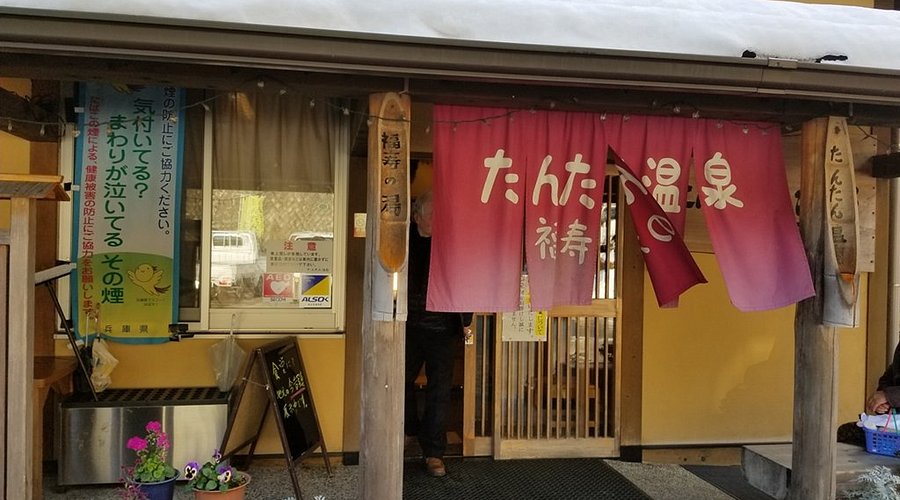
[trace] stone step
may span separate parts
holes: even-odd
[[[790,485],[792,453],[792,444],[758,445],[744,446],[742,450],[742,468],[747,481],[754,487],[779,500],[787,497]],[[880,465],[887,466],[896,472],[900,464],[900,459],[893,457],[868,453],[864,448],[844,443],[837,443],[835,468],[837,492],[841,491],[855,480],[857,476],[873,466]]]

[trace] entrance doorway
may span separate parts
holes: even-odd
[[[620,368],[617,362],[620,358],[622,322],[621,278],[617,272],[621,245],[618,211],[619,202],[618,175],[607,171],[593,298],[591,305],[562,307],[549,311],[545,337],[531,341],[512,340],[504,335],[502,315],[480,314],[475,317],[476,334],[471,344],[465,346],[464,359],[462,444],[464,456],[492,456],[496,458],[579,457],[619,456]]]
[[[632,258],[634,251],[623,252],[624,231],[631,231],[617,207],[623,207],[617,170],[609,164],[606,171],[597,262],[595,268],[593,298],[590,305],[563,307],[549,311],[545,338],[538,341],[504,341],[501,314],[476,314],[473,323],[475,334],[468,344],[459,346],[454,373],[452,412],[448,427],[448,456],[492,456],[498,458],[561,457],[611,457],[620,455],[621,435],[621,354],[623,290],[622,258]],[[418,170],[413,189],[425,189],[431,182],[431,161],[417,161],[414,170]],[[431,106],[420,103],[414,106],[414,115],[424,117],[422,123],[431,123]],[[414,439],[406,439],[405,457],[421,456],[421,451]],[[412,143],[429,142],[427,150],[431,151],[429,134],[414,127]],[[425,377],[423,372],[417,382],[420,404],[424,399]],[[642,288],[643,270],[632,265],[640,278],[633,285]]]
[[[451,409],[448,422],[447,437],[447,447],[444,456],[463,456],[464,411],[465,355],[466,350],[462,339],[455,348],[453,378],[451,393]],[[415,381],[416,395],[419,415],[423,415],[427,388],[427,380],[424,365]],[[422,457],[422,451],[415,436],[406,436],[404,443],[404,459]]]

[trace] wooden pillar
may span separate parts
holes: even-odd
[[[361,416],[360,411],[360,387],[362,368],[361,342],[364,319],[364,290],[359,286],[348,286],[346,290],[346,325],[344,337],[345,355],[344,415],[343,436],[343,465],[359,465]],[[355,284],[364,283],[366,260],[366,239],[354,234],[354,214],[367,212],[367,166],[365,158],[351,158],[348,191],[348,212],[351,216],[348,230],[347,259],[346,269],[347,283]]]
[[[6,454],[3,463],[5,479],[3,498],[32,499],[34,481],[41,480],[33,476],[34,440],[34,336],[36,217],[36,199],[61,201],[70,199],[61,187],[62,176],[0,174],[0,199],[11,199],[11,211],[9,239],[8,305],[5,348],[0,354],[5,357],[6,372],[3,377],[6,392],[4,421],[0,423],[0,429],[5,425],[5,445],[0,453]]]
[[[619,390],[621,401],[619,421],[621,426],[620,433],[620,457],[625,461],[641,462],[643,458],[642,445],[643,329],[643,317],[644,297],[643,290],[645,267],[640,245],[631,218],[630,210],[622,210],[617,213],[621,218],[618,226],[623,233],[620,237],[622,243],[619,251],[621,270],[621,302],[623,306],[621,321],[619,321],[620,337],[616,339],[621,345],[618,361],[621,365],[621,386]],[[624,199],[620,200],[619,207],[624,206]]]
[[[56,230],[58,219],[59,204],[54,203],[36,203],[36,222],[38,227],[54,229],[42,231],[37,236],[35,252],[35,270],[40,271],[56,266],[58,234]],[[35,290],[35,338],[34,351],[36,356],[54,356],[53,335],[59,322],[54,303],[46,286],[38,286]],[[58,136],[48,136],[44,133],[47,140],[30,143],[29,166],[29,174],[56,176],[59,172],[59,152],[60,144]],[[59,81],[31,80],[31,95],[49,102],[58,102],[60,93],[60,85]],[[54,282],[53,287],[59,286]],[[35,431],[42,432],[43,428]]]
[[[793,433],[793,447],[790,492],[790,499],[835,499],[835,478],[837,394],[837,358],[838,348],[835,328],[823,326],[823,281],[825,222],[824,156],[828,118],[817,118],[804,124],[802,130],[801,167],[800,228],[815,287],[816,295],[797,304],[795,320],[795,351]]]
[[[4,232],[0,246],[0,372],[5,380],[4,386],[0,391],[0,496],[5,495],[6,489],[6,473],[7,469],[6,454],[6,434],[4,430],[7,426],[8,416],[7,409],[6,388],[8,384],[7,369],[8,327],[9,323],[8,310],[8,292],[9,278],[8,273],[9,265],[9,239],[8,232]]]
[[[35,270],[39,271],[51,268],[56,265],[58,236],[56,231],[59,206],[55,203],[36,203],[36,222],[38,227],[51,229],[42,231],[37,236],[35,252]],[[54,356],[53,335],[59,322],[53,301],[45,286],[39,286],[35,291],[35,354],[39,356]],[[31,173],[53,175],[57,173],[59,146],[58,142],[31,143]],[[56,282],[52,286],[57,287]]]
[[[408,97],[395,94],[375,94],[370,97],[370,114],[374,117],[369,129],[368,191],[362,346],[360,476],[360,498],[367,500],[402,499],[403,469],[403,453],[406,265],[409,204],[408,184],[410,103]],[[392,178],[385,168],[385,164],[399,158],[402,173]],[[382,200],[387,185],[395,196],[399,192],[397,183],[402,183],[402,194],[390,201]],[[385,213],[385,207],[399,201],[401,215],[392,211]],[[385,152],[385,142],[391,143],[398,140],[402,150],[398,152],[389,144],[390,152]],[[393,294],[393,280],[395,271],[398,275],[399,293]]]
[[[6,379],[7,400],[6,457],[6,498],[32,499],[32,469],[34,428],[33,423],[33,405],[31,400],[33,392],[34,336],[34,275],[36,212],[34,199],[12,197],[11,206],[9,282],[10,288],[9,299],[7,357],[8,372]]]

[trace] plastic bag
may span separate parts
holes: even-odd
[[[109,352],[106,342],[102,339],[96,339],[91,346],[91,381],[96,392],[101,392],[107,388],[111,382],[111,373],[118,363],[118,360]]]
[[[217,385],[220,391],[225,392],[230,390],[246,355],[245,351],[236,342],[234,335],[230,335],[223,340],[212,345],[209,350]]]

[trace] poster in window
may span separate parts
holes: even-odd
[[[113,86],[100,83],[85,83],[80,86],[81,106],[76,152],[74,211],[73,257],[77,263],[73,288],[73,319],[77,336],[100,333],[112,340],[135,343],[164,342],[168,340],[168,325],[174,322],[177,309],[177,293],[180,193],[183,122],[180,118],[183,106],[183,91],[173,86]]]
[[[287,273],[330,274],[332,270],[333,252],[333,240],[331,236],[297,236],[293,234],[289,240],[267,244],[267,270],[274,272]]]

